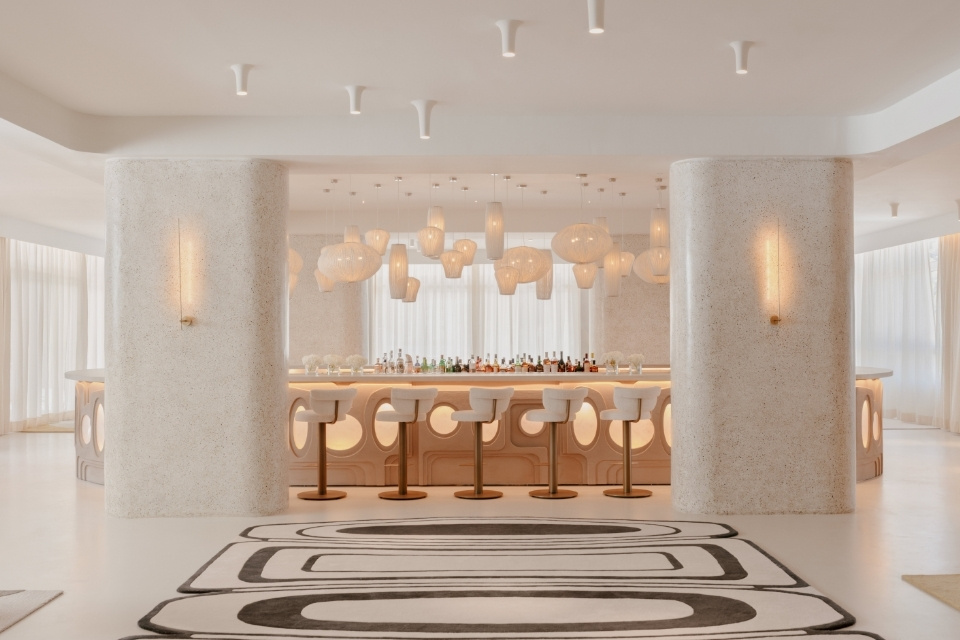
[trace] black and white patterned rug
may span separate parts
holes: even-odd
[[[243,540],[228,545],[178,590],[189,595],[163,602],[140,621],[140,627],[157,634],[138,638],[243,640],[346,639],[414,639],[681,638],[685,640],[756,640],[789,638],[863,640],[880,636],[842,629],[855,623],[852,616],[725,524],[698,522],[536,518],[428,518],[252,526],[241,534]]]

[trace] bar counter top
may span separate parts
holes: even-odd
[[[290,383],[307,383],[332,382],[337,384],[368,383],[424,384],[428,383],[465,384],[482,382],[486,383],[519,384],[594,382],[664,382],[670,380],[670,369],[661,367],[645,367],[641,375],[634,375],[623,373],[608,375],[604,373],[493,373],[476,374],[462,373],[434,374],[372,374],[356,375],[342,374],[338,376],[331,376],[324,373],[317,375],[307,375],[297,368],[290,371],[289,378]],[[105,382],[105,369],[99,368],[66,372],[65,377],[74,381]],[[869,380],[893,376],[893,370],[873,367],[856,367],[856,380]]]

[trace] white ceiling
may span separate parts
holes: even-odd
[[[616,228],[622,192],[627,230],[642,230],[657,198],[653,178],[667,175],[671,161],[697,154],[768,154],[873,153],[857,158],[856,223],[859,236],[954,212],[960,193],[960,138],[936,129],[960,118],[960,105],[932,93],[932,86],[951,92],[960,63],[960,40],[954,36],[960,13],[957,0],[672,0],[606,0],[606,34],[586,33],[586,0],[286,0],[282,3],[259,0],[84,0],[0,1],[0,119],[0,173],[0,215],[103,238],[102,161],[113,155],[251,155],[281,159],[291,167],[291,231],[324,231],[335,226],[329,210],[349,211],[347,191],[357,191],[353,209],[363,226],[376,223],[374,183],[382,183],[381,217],[387,229],[396,227],[396,174],[405,176],[401,209],[405,228],[419,227],[432,194],[445,207],[455,227],[479,232],[482,204],[493,197],[489,173],[510,174],[511,230],[550,230],[570,221],[600,214],[595,188],[605,187],[604,210]],[[520,19],[516,59],[501,58],[495,19]],[[414,98],[436,99],[433,140],[417,140]],[[734,75],[730,40],[752,40],[749,75]],[[251,63],[248,97],[234,96],[231,63]],[[346,84],[365,84],[362,116],[347,116]],[[583,215],[576,173],[589,173]],[[894,139],[862,134],[867,124],[882,132],[899,129]],[[901,201],[900,219],[889,220],[890,200]],[[471,191],[449,193],[449,176]],[[523,211],[515,184],[528,183]]]

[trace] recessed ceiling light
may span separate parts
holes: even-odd
[[[349,114],[357,115],[361,113],[361,94],[365,87],[358,85],[345,86],[349,96]]]
[[[519,26],[520,22],[516,20],[499,20],[495,23],[501,32],[502,52],[502,56],[510,58],[515,57],[515,39],[517,27]]]
[[[604,0],[587,0],[588,10],[588,31],[592,34],[600,34],[604,32]]]
[[[748,61],[748,52],[750,47],[753,43],[749,41],[738,40],[730,43],[735,53],[735,70],[737,74],[743,75],[748,73],[747,63]]]
[[[247,64],[233,64],[231,67],[235,74],[236,84],[236,95],[241,96],[247,95],[247,77],[251,65]]]

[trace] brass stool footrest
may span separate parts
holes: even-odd
[[[399,491],[386,491],[378,494],[378,498],[389,500],[412,500],[421,499],[427,497],[427,493],[420,491],[408,491],[402,495]]]
[[[531,497],[547,499],[564,499],[577,497],[578,493],[572,490],[558,489],[556,493],[550,493],[549,489],[539,489],[528,492]]]
[[[649,497],[653,495],[651,491],[643,489],[632,488],[628,493],[621,487],[604,490],[604,495],[612,497],[627,498],[640,498]]]
[[[347,495],[346,492],[334,490],[327,490],[323,495],[314,490],[297,493],[297,498],[304,500],[332,500],[344,498]]]
[[[481,493],[477,493],[472,489],[454,492],[454,496],[458,498],[479,500],[500,498],[503,494],[503,492],[484,489]]]

